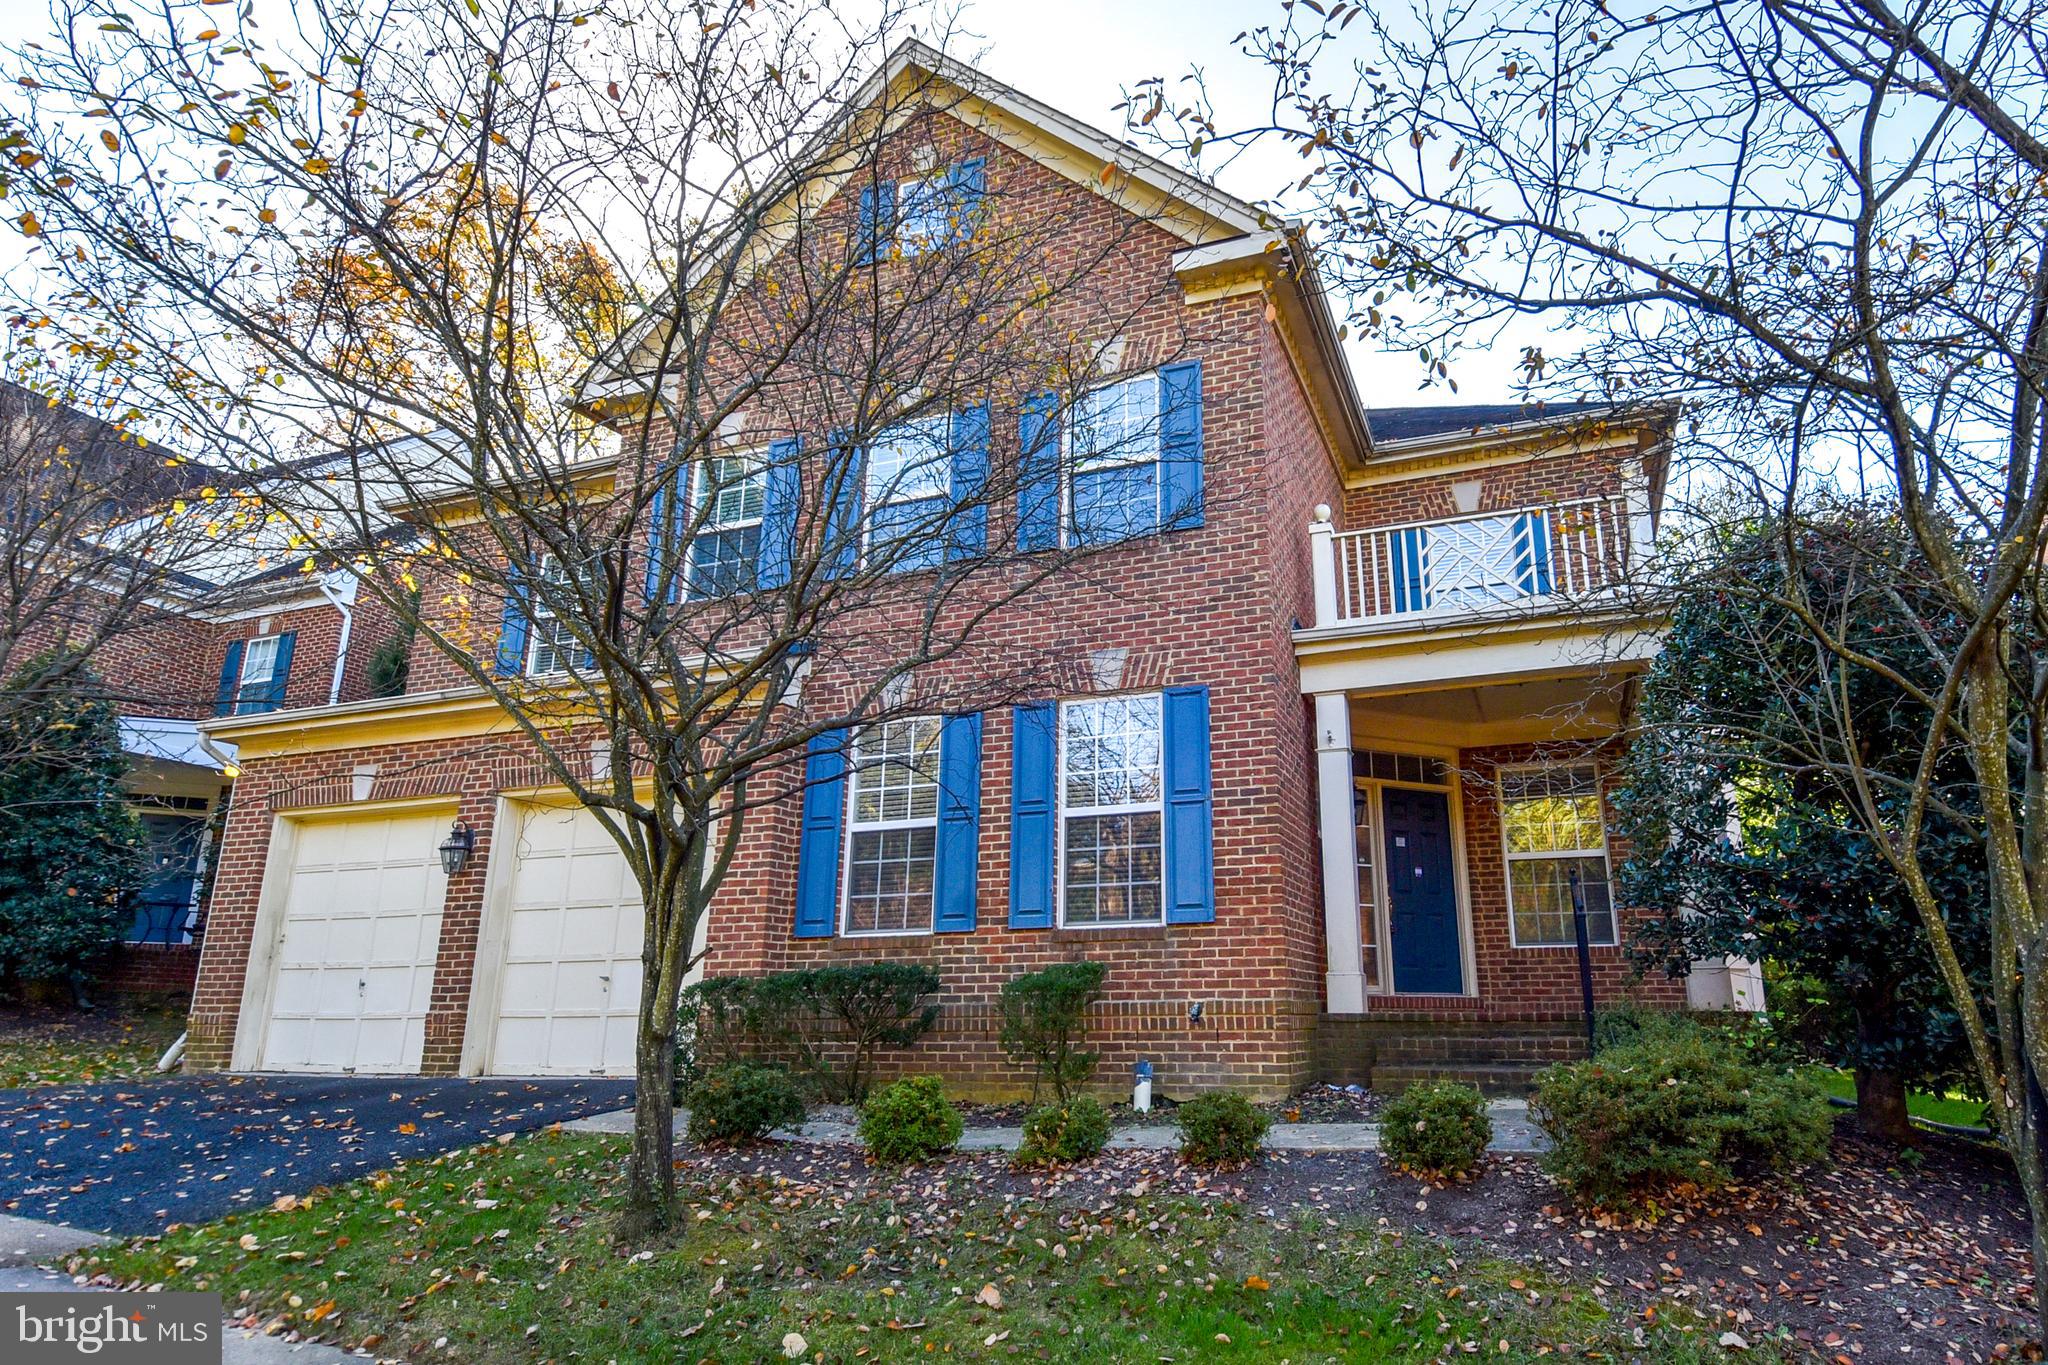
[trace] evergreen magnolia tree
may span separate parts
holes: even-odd
[[[32,660],[7,685],[20,702],[5,711],[4,764],[0,764],[0,982],[15,987],[30,981],[76,982],[117,945],[128,914],[120,901],[139,873],[140,830],[120,791],[124,767],[115,706],[88,671],[51,668],[46,660]]]
[[[1857,645],[1908,677],[1928,669],[1922,634],[1954,628],[1916,597],[1899,527],[1879,511],[1852,509],[1803,528],[1802,583],[1783,583],[1783,559],[1771,551],[1783,528],[1758,524],[1726,559],[1723,580],[1685,597],[1646,684],[1615,810],[1637,853],[1620,871],[1630,903],[1674,907],[1674,914],[1642,923],[1631,948],[1638,960],[1680,974],[1699,957],[1766,958],[1788,975],[1812,979],[1820,996],[1807,1036],[1825,1060],[1854,1069],[1860,1129],[1894,1141],[1908,1136],[1907,1086],[1973,1085],[1967,1041],[1906,886],[1878,851],[1822,756],[1834,717],[1850,717],[1865,763],[1903,782],[1918,764],[1922,707],[1893,681],[1814,651],[1799,621],[1777,601],[1792,592],[1823,607],[1831,619],[1855,620]],[[1981,840],[1967,767],[1952,753],[1944,763],[1941,812],[1927,823],[1923,857],[1969,976],[1981,983],[1988,952]],[[1889,562],[1903,572],[1873,572]]]

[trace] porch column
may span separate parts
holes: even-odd
[[[1352,751],[1347,698],[1343,692],[1315,694],[1314,701],[1317,755],[1320,833],[1326,936],[1326,1010],[1334,1014],[1358,1014],[1367,1009],[1357,889],[1357,860]]]

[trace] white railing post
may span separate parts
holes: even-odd
[[[1310,532],[1311,567],[1314,598],[1315,626],[1325,627],[1337,624],[1339,619],[1339,600],[1332,509],[1326,504],[1318,504],[1314,509]]]

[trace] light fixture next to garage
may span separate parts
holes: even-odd
[[[462,870],[474,848],[476,839],[475,832],[458,818],[453,825],[448,836],[438,847],[441,864],[446,875],[452,878]]]

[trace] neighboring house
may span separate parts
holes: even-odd
[[[971,717],[896,722],[855,737],[861,755],[936,753],[936,762],[815,770],[801,795],[748,819],[738,863],[709,919],[705,970],[716,975],[880,959],[930,963],[944,981],[940,1023],[910,1060],[971,1094],[1019,1088],[997,1045],[996,991],[1014,974],[1081,956],[1108,963],[1107,993],[1090,1029],[1111,1085],[1149,1058],[1167,1094],[1224,1085],[1275,1095],[1312,1078],[1387,1078],[1437,1067],[1507,1085],[1575,1046],[1581,1003],[1572,896],[1583,897],[1599,998],[1685,1004],[1682,983],[1630,980],[1606,794],[1632,679],[1655,651],[1655,627],[1612,588],[1651,542],[1666,470],[1669,410],[1364,407],[1298,237],[1236,200],[914,43],[894,65],[947,83],[948,166],[1082,232],[1117,210],[1103,192],[1112,164],[1157,205],[1115,262],[1133,309],[1112,368],[1085,407],[1102,422],[1158,420],[1161,440],[1120,457],[1116,476],[1054,491],[1060,526],[1033,527],[1028,509],[987,534],[1129,533],[1077,578],[999,615],[992,632],[1072,647],[1090,663],[1069,690]],[[630,1073],[639,976],[639,908],[620,856],[594,818],[554,795],[493,699],[423,651],[403,698],[333,703],[292,690],[283,709],[209,719],[203,732],[242,754],[191,1024],[192,1063],[237,1069],[530,1074]],[[726,563],[758,555],[764,501],[722,476],[728,493],[691,573],[716,592]],[[509,667],[545,672],[559,664],[551,625],[508,611],[498,651]],[[1130,500],[1172,485],[1207,506],[1163,531]],[[939,774],[978,797],[978,825],[940,831]],[[477,834],[476,856],[449,878],[436,850],[457,819]],[[1033,440],[1029,407],[991,415],[996,444]]]
[[[94,671],[118,700],[122,741],[130,765],[125,785],[143,828],[147,872],[128,897],[132,915],[125,949],[101,980],[110,990],[190,994],[205,928],[209,870],[237,773],[233,744],[211,743],[200,730],[204,720],[357,702],[370,694],[367,660],[395,627],[345,567],[308,574],[303,551],[292,552],[285,529],[225,512],[233,489],[260,492],[263,478],[186,465],[176,502],[144,510],[133,525],[155,525],[165,516],[197,524],[191,536],[171,539],[180,549],[153,596],[148,615],[113,634],[94,652]],[[225,523],[215,534],[203,529],[209,518]],[[123,543],[119,527],[108,541]]]

